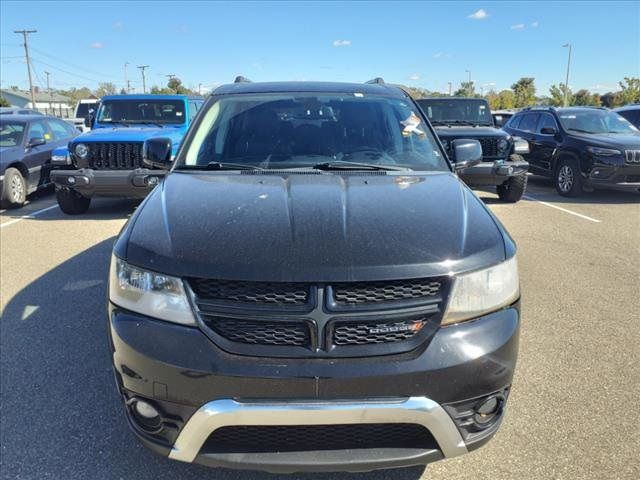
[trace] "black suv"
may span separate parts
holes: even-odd
[[[523,110],[510,119],[504,128],[508,132],[523,138],[529,142],[529,153],[524,156],[529,163],[531,172],[553,178],[558,193],[564,196],[577,196],[585,190],[590,191],[596,188],[609,188],[628,191],[640,191],[640,131],[621,116],[605,108],[591,107],[574,107],[564,108],[542,107],[532,107]]]
[[[446,151],[450,154],[453,140],[462,138],[469,139],[476,139],[481,143],[483,154],[482,163],[460,171],[460,176],[468,185],[476,187],[495,186],[500,200],[507,202],[518,202],[526,190],[528,164],[520,154],[527,152],[526,142],[521,141],[496,127],[487,100],[475,98],[448,97],[444,98],[428,98],[416,100],[429,119]]]
[[[640,104],[630,104],[625,106],[614,109],[613,111],[624,117],[628,121],[637,128],[640,128]]]
[[[170,142],[148,139],[142,151],[146,165],[171,169],[131,217],[115,242],[110,272],[108,313],[113,364],[129,422],[136,435],[154,451],[183,462],[278,472],[342,470],[360,471],[422,464],[463,454],[482,446],[494,435],[503,417],[516,362],[520,316],[516,244],[484,204],[458,178],[420,109],[403,90],[382,84],[294,83],[248,83],[243,81],[217,88],[204,106],[172,162]],[[454,140],[452,150],[459,163],[480,161],[481,151],[478,141]]]

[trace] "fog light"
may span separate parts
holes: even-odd
[[[72,185],[76,183],[76,179],[73,176],[69,176],[67,180],[68,184]]]
[[[142,400],[137,400],[134,405],[137,414],[146,419],[153,419],[159,416],[159,412],[150,404]]]
[[[482,425],[491,422],[501,411],[504,400],[501,396],[493,396],[486,399],[480,404],[475,408],[475,414],[474,418],[475,422]]]
[[[158,177],[154,176],[149,176],[151,177],[147,177],[147,184],[150,186],[155,186],[157,185],[159,181]]]

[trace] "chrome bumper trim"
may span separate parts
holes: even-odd
[[[452,419],[439,404],[425,397],[411,397],[406,399],[375,401],[346,402],[242,403],[231,400],[218,400],[209,402],[200,408],[187,422],[178,436],[170,453],[169,458],[186,462],[193,462],[205,441],[214,430],[225,426],[250,425],[314,425],[376,423],[412,423],[421,425],[429,430],[437,442],[444,456],[451,457],[467,453],[467,448]]]

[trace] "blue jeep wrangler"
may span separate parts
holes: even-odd
[[[152,138],[163,138],[171,142],[171,151],[174,156],[186,132],[203,103],[203,98],[180,95],[115,95],[103,97],[97,110],[87,121],[91,123],[92,130],[75,138],[68,144],[68,148],[58,149],[53,152],[51,179],[55,184],[57,201],[62,211],[68,214],[81,214],[87,211],[93,196],[144,198],[166,172],[143,163],[143,146],[145,141]]]

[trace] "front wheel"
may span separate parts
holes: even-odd
[[[0,193],[0,204],[6,208],[16,208],[21,206],[25,203],[27,190],[26,181],[18,169],[11,167],[6,169],[2,189]]]
[[[555,175],[555,187],[558,193],[563,196],[572,197],[580,195],[583,191],[582,184],[582,178],[577,161],[570,158],[565,158],[560,160]]]
[[[501,201],[509,203],[514,203],[520,200],[526,191],[527,179],[526,173],[509,178],[509,179],[502,184],[497,186],[497,192]]]
[[[85,197],[71,189],[58,189],[56,192],[56,196],[59,207],[65,214],[72,215],[77,215],[86,213],[90,206],[91,198]]]

